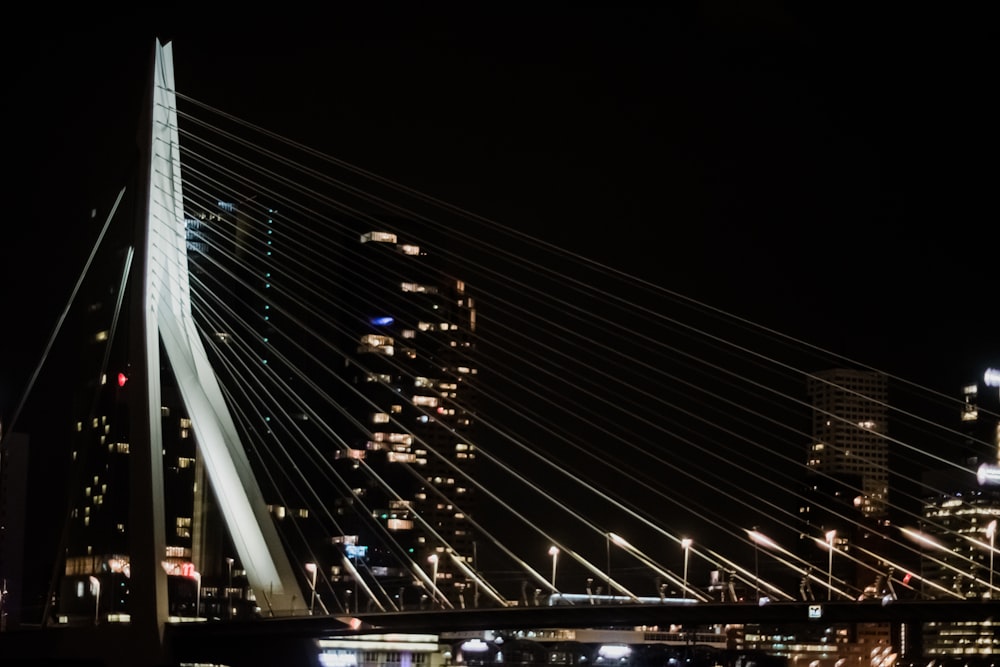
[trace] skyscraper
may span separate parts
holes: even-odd
[[[997,473],[1000,448],[1000,374],[994,369],[985,369],[978,379],[963,386],[961,408],[957,416],[956,429],[961,435],[954,444],[957,455],[952,466],[925,474],[923,478],[923,549],[920,567],[922,576],[937,585],[922,588],[922,594],[932,598],[996,599],[997,595],[993,587],[1000,583],[994,575],[996,538],[1000,519],[1000,477]],[[989,624],[930,623],[924,625],[924,652],[927,657],[941,659],[960,656],[964,659],[1000,655],[1000,627],[995,621]]]
[[[807,466],[809,470],[800,516],[803,520],[804,550],[817,571],[826,570],[832,589],[825,592],[826,599],[843,599],[844,593],[861,599],[882,597],[890,573],[887,564],[868,554],[885,553],[881,527],[888,519],[888,394],[886,377],[876,372],[842,368],[835,368],[814,373],[807,378],[807,391],[812,407],[812,441],[808,447]],[[888,624],[846,624],[836,632],[850,637],[840,657],[853,659],[889,645],[891,629]],[[813,541],[823,541],[824,551],[814,548]],[[838,555],[850,552],[851,558]]]
[[[884,375],[874,372],[849,369],[833,369],[815,373],[807,380],[807,391],[813,407],[812,426],[813,442],[810,447],[807,465],[812,472],[835,476],[858,477],[861,486],[854,502],[866,517],[881,518],[887,514],[889,502],[888,497],[888,400],[887,381]]]
[[[206,305],[198,310],[225,383],[230,387],[249,450],[253,451],[265,496],[286,540],[315,573],[320,589],[328,588],[342,607],[367,602],[359,584],[376,596],[398,598],[419,579],[410,565],[416,563],[448,586],[428,596],[426,581],[407,594],[408,602],[444,595],[457,599],[464,592],[465,576],[456,578],[456,566],[473,562],[474,537],[469,518],[476,494],[467,477],[477,455],[468,435],[474,426],[474,364],[475,303],[462,281],[450,275],[431,249],[405,240],[406,220],[395,220],[391,226],[357,218],[327,221],[322,228],[298,224],[294,216],[251,197],[208,214],[217,224],[206,229],[202,247],[216,251],[211,261],[194,250],[191,263]],[[309,495],[315,488],[324,490],[320,498]]]

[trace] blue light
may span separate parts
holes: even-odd
[[[386,326],[390,325],[394,322],[394,318],[390,316],[383,316],[370,319],[371,324],[375,326]]]

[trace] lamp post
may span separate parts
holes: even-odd
[[[99,606],[101,583],[97,577],[93,576],[89,576],[90,588],[90,592],[95,598],[95,608],[94,623],[95,625],[99,624]]]
[[[194,571],[192,576],[196,579],[196,591],[195,614],[195,618],[200,618],[200,608],[201,586],[201,573],[197,571]]]
[[[556,576],[557,558],[560,551],[559,548],[553,545],[548,551],[548,553],[552,558],[552,568],[551,587],[554,594],[556,590]]]
[[[990,598],[993,599],[993,585],[994,563],[994,547],[997,524],[997,520],[993,519],[988,525],[986,530],[986,534],[990,542],[989,594]]]
[[[435,554],[431,554],[427,560],[432,566],[432,579],[431,602],[431,608],[435,607],[437,603],[437,586],[438,556]]]
[[[315,598],[316,594],[316,589],[317,567],[316,563],[310,562],[305,564],[306,571],[310,573],[310,583],[311,593],[309,611],[309,615],[313,615],[314,611]]]
[[[688,570],[689,550],[692,543],[692,540],[688,538],[683,538],[681,543],[684,553],[682,597],[685,599],[687,598],[687,584]]]
[[[611,550],[610,546],[613,533],[609,532],[606,535],[607,539],[606,544],[607,553],[606,554],[606,592],[610,600],[611,592]]]
[[[826,540],[828,548],[828,600],[832,600],[832,570],[833,562],[834,542],[837,532],[836,530],[830,530],[825,533]]]
[[[232,577],[232,569],[234,558],[228,557],[224,560],[226,560],[228,570],[227,575],[227,589],[226,593],[227,609],[227,618],[231,620],[232,616],[232,603],[231,599]]]

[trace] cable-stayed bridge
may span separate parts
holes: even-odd
[[[989,509],[954,499],[984,520],[954,538],[967,547],[944,556],[933,547],[918,473],[927,468],[971,472],[940,453],[951,446],[981,450],[950,423],[909,407],[921,399],[958,415],[955,400],[893,378],[914,403],[883,403],[890,431],[837,413],[823,415],[900,453],[899,470],[861,454],[854,477],[825,474],[808,464],[815,417],[804,387],[818,369],[860,365],[723,312],[337,161],[185,97],[173,84],[170,47],[156,50],[144,169],[107,212],[107,225],[79,288],[97,281],[114,298],[91,301],[97,362],[88,368],[93,394],[79,418],[78,477],[70,500],[61,558],[41,612],[43,625],[128,625],[156,644],[168,625],[189,619],[275,624],[275,618],[323,629],[355,619],[379,628],[398,618],[433,629],[439,617],[485,627],[513,609],[536,615],[524,623],[649,624],[648,609],[672,609],[663,622],[755,622],[759,615],[825,601],[872,611],[871,623],[913,605],[857,606],[858,599],[915,602],[923,609],[965,608],[973,621],[989,616],[994,584]],[[888,498],[878,498],[861,471],[879,467],[896,478]],[[133,480],[126,510],[110,510],[124,466]],[[820,480],[837,486],[826,507],[808,490]],[[734,617],[695,617],[717,602],[737,611]],[[102,524],[104,545],[86,535]],[[956,533],[943,521],[933,534]]]

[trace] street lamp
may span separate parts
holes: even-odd
[[[231,599],[232,577],[232,569],[234,558],[228,557],[224,560],[226,560],[228,570],[226,599],[227,603],[227,618],[232,619],[232,603]]]
[[[683,581],[683,585],[682,587],[683,591],[682,595],[685,600],[687,597],[687,584],[688,570],[689,550],[692,543],[692,540],[688,538],[681,539],[681,544],[684,551]]]
[[[193,571],[192,575],[196,582],[196,590],[195,613],[195,618],[200,618],[200,608],[201,586],[201,573],[197,571]]]
[[[553,545],[548,551],[548,553],[552,558],[552,571],[551,586],[554,594],[556,590],[556,576],[557,558],[560,551],[559,548]]]
[[[94,623],[96,626],[99,622],[99,606],[101,583],[97,577],[93,576],[89,576],[90,588],[90,592],[95,598],[95,608]]]
[[[309,611],[309,615],[313,615],[314,611],[315,598],[316,594],[316,589],[317,567],[316,563],[310,562],[305,564],[305,570],[311,574],[310,581],[311,594]]]
[[[607,554],[606,555],[606,592],[610,600],[611,592],[611,550],[610,546],[612,538],[615,535],[609,531],[606,535],[607,538],[606,543]]]
[[[986,534],[990,541],[990,560],[989,583],[989,593],[991,600],[993,596],[993,584],[994,562],[994,547],[997,525],[997,521],[995,518],[987,525]]]
[[[759,568],[759,545],[771,549],[781,550],[780,546],[767,536],[759,532],[758,527],[755,526],[752,530],[748,531],[748,535],[754,543],[754,555],[755,583],[756,593],[758,604],[762,599],[760,587]]]
[[[837,532],[836,530],[830,530],[825,533],[826,540],[829,552],[828,557],[828,600],[832,600],[832,570],[833,562],[834,542]]]
[[[432,579],[431,602],[432,609],[437,603],[437,583],[436,585],[438,566],[438,556],[435,554],[431,554],[427,560],[432,566]]]
[[[612,541],[624,549],[630,550],[631,546],[629,542],[620,536],[612,532],[608,534],[609,541],[608,566],[608,594],[610,603],[614,603],[615,597],[612,593],[611,589],[610,562],[610,542]]]

